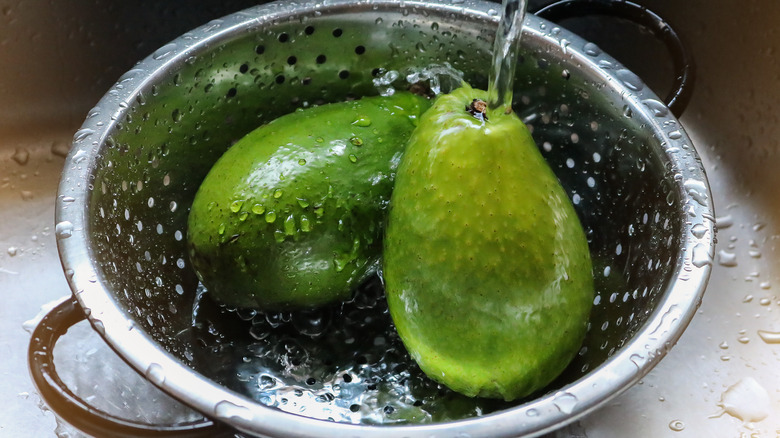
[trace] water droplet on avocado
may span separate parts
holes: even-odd
[[[302,232],[307,232],[311,231],[311,225],[310,221],[308,217],[304,215],[303,214],[300,218],[300,227]]]
[[[283,194],[283,191],[280,189],[278,189],[273,192],[273,196],[275,199],[279,199]]]
[[[265,211],[265,207],[259,204],[255,204],[251,209],[253,213],[259,215],[264,213]]]
[[[267,223],[271,223],[275,222],[276,218],[276,214],[274,211],[270,211],[265,214],[265,219]]]
[[[224,223],[222,225],[221,223],[218,229],[218,233],[219,235],[223,235],[225,231],[226,227]]]
[[[349,139],[351,143],[352,144],[356,146],[361,146],[363,145],[363,141],[361,138],[357,137],[353,137]]]
[[[323,207],[319,207],[315,209],[314,212],[318,218],[321,218],[323,216],[324,212],[324,208]]]
[[[248,218],[249,214],[248,212],[244,211],[245,212],[241,212],[239,216],[239,220],[242,222],[246,220]]]
[[[294,235],[296,230],[294,217],[291,213],[284,221],[284,233],[287,235]]]
[[[323,143],[324,141],[325,140],[321,137],[318,137],[314,140],[318,143]]]
[[[356,163],[358,159],[358,157],[356,155],[352,154],[349,155],[349,159],[352,163]]]
[[[341,257],[337,255],[334,259],[334,266],[336,271],[341,273],[349,262],[349,258],[342,254]]]
[[[306,160],[304,159],[299,159],[298,162],[298,164],[302,166],[306,164]]]
[[[310,205],[309,202],[304,199],[298,198],[298,200],[297,200],[300,207],[305,208],[309,206]]]
[[[239,211],[243,205],[244,201],[242,200],[236,200],[232,202],[230,206],[230,210],[234,213],[240,212]]]
[[[371,126],[372,122],[369,118],[361,116],[356,119],[356,120],[352,122],[352,126],[353,125],[361,127],[366,127]]]

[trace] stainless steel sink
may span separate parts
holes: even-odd
[[[699,312],[681,339],[662,362],[638,384],[600,410],[553,434],[558,437],[676,437],[776,437],[780,431],[780,258],[780,218],[776,193],[780,177],[780,57],[780,3],[764,1],[644,0],[640,2],[672,22],[689,43],[698,66],[696,89],[682,120],[704,162],[713,191],[719,229],[716,257],[711,279]],[[94,103],[125,70],[173,37],[210,20],[258,2],[250,1],[207,2],[199,1],[146,2],[143,6],[120,2],[96,1],[63,2],[30,0],[0,3],[0,187],[0,289],[5,300],[0,308],[0,436],[28,437],[78,436],[70,428],[58,425],[51,413],[42,410],[27,373],[26,350],[30,335],[22,328],[45,304],[69,294],[56,251],[53,214],[58,179],[71,138]],[[113,392],[134,397],[135,377],[89,329],[76,327],[57,348],[58,366],[80,392],[100,403],[112,404],[112,398],[98,395]],[[562,23],[583,33],[641,75],[662,96],[671,74],[665,54],[640,32],[617,36],[626,27],[595,19]],[[177,409],[173,402],[154,392],[144,400],[152,410]],[[133,411],[132,406],[118,405],[116,412]],[[749,417],[759,418],[765,409],[767,418],[751,423]]]

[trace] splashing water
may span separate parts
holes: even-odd
[[[492,66],[489,73],[488,98],[488,107],[494,110],[506,106],[506,111],[510,113],[513,93],[512,87],[518,55],[519,42],[522,32],[522,24],[524,20],[527,4],[526,0],[503,0],[502,4],[503,12],[499,23],[493,48]]]

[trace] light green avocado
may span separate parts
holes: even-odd
[[[320,106],[288,114],[254,130],[236,143],[215,163],[196,193],[188,219],[188,244],[192,264],[199,278],[216,301],[235,307],[273,310],[312,307],[350,297],[352,291],[375,267],[380,256],[386,213],[397,165],[419,117],[431,104],[426,99],[409,93],[398,93],[389,97],[372,97]]]
[[[474,99],[487,100],[485,92],[465,86],[438,98],[420,120],[400,164],[392,197],[384,246],[383,270],[390,313],[402,340],[416,362],[429,377],[464,395],[514,400],[543,388],[561,373],[579,349],[584,338],[594,295],[591,261],[585,234],[565,191],[540,154],[526,126],[512,113],[487,111],[487,121],[479,120],[466,111]]]

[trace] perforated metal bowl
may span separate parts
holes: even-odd
[[[220,309],[204,297],[188,261],[185,240],[188,209],[196,189],[215,160],[236,140],[259,125],[301,107],[377,94],[374,79],[398,72],[397,87],[405,87],[404,75],[432,64],[450,63],[474,86],[485,88],[489,53],[498,18],[495,4],[478,2],[364,1],[339,0],[313,3],[277,3],[260,6],[209,23],[164,46],[126,73],[87,116],[66,163],[57,200],[56,229],[63,266],[74,294],[96,330],[132,366],[170,394],[208,416],[254,436],[502,436],[537,435],[568,423],[600,406],[645,375],[677,340],[700,302],[710,269],[714,238],[711,199],[703,170],[686,132],[664,104],[633,74],[590,43],[533,15],[526,18],[515,88],[515,110],[532,129],[537,144],[571,197],[585,227],[595,265],[596,295],[587,338],[578,356],[560,378],[542,392],[512,404],[475,401],[458,396],[424,379],[398,342],[384,308],[379,279],[366,285],[352,302],[317,313],[264,315]]]

